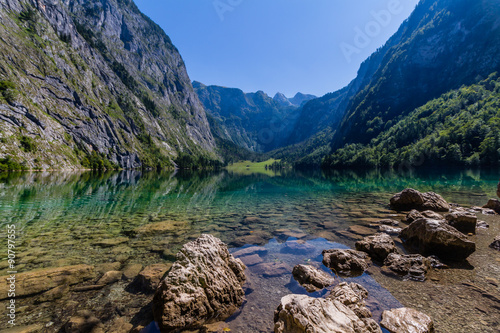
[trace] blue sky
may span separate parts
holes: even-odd
[[[291,98],[298,91],[320,96],[343,87],[354,78],[361,62],[386,42],[413,10],[419,0],[205,0],[134,0],[140,9],[163,28],[180,52],[185,62],[190,78],[204,83],[239,88],[247,92],[262,90],[272,96],[279,91]]]

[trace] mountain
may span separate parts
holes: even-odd
[[[382,60],[366,86],[362,85],[350,100],[333,141],[333,148],[338,148],[349,143],[367,143],[390,125],[416,108],[448,91],[459,88],[462,84],[469,85],[487,77],[493,72],[500,70],[500,59],[497,55],[500,51],[500,2],[493,0],[422,0],[388,43],[394,46],[378,51],[374,58],[379,58],[383,54]]]
[[[139,11],[131,0],[68,0],[62,1],[40,0],[3,0],[0,4],[0,110],[0,159],[23,164],[25,168],[58,169],[72,169],[84,167],[120,166],[125,168],[173,166],[179,154],[189,154],[207,161],[216,159],[215,144],[204,109],[193,89],[181,56],[162,29]]]
[[[292,98],[287,98],[284,94],[277,92],[273,98],[277,103],[284,107],[293,106],[299,107],[306,102],[310,100],[315,99],[318,97],[310,94],[304,94],[299,92]]]
[[[212,133],[218,137],[254,152],[266,152],[284,145],[287,139],[292,133],[298,114],[298,107],[286,102],[286,96],[279,94],[273,98],[261,91],[254,93],[245,93],[240,89],[215,86],[207,86],[199,82],[193,82],[193,86],[207,113],[218,125],[212,124]]]
[[[457,89],[463,85],[471,85],[487,77],[492,73],[500,70],[500,59],[497,55],[500,51],[500,2],[492,0],[473,1],[469,0],[421,0],[411,15],[385,45],[372,54],[360,67],[357,77],[346,87],[338,91],[308,102],[303,106],[294,130],[295,136],[290,138],[288,143],[302,145],[300,151],[325,151],[324,147],[311,147],[309,143],[323,141],[312,139],[317,131],[322,137],[326,131],[331,131],[333,138],[328,148],[333,152],[349,144],[366,144],[419,107],[451,90]],[[306,155],[299,158],[308,159]],[[313,160],[318,161],[317,155]]]
[[[283,107],[289,107],[293,105],[287,97],[284,94],[277,92],[273,98],[273,100]]]
[[[418,108],[374,138],[368,145],[356,144],[347,145],[326,158],[323,162],[323,166],[327,168],[395,168],[405,171],[411,168],[419,166],[451,168],[455,167],[488,166],[500,166],[500,79],[496,73],[479,83],[448,92]]]
[[[318,98],[317,96],[309,94],[304,94],[299,92],[292,98],[288,98],[289,102],[293,104],[293,105],[300,106],[304,103],[310,100]]]

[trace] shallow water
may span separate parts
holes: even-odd
[[[22,272],[40,268],[85,264],[94,265],[104,272],[110,264],[116,263],[121,268],[130,263],[150,264],[171,262],[181,245],[203,233],[211,233],[230,245],[232,252],[243,246],[256,245],[265,247],[269,252],[262,260],[283,262],[290,267],[305,260],[321,268],[321,249],[337,247],[353,247],[356,240],[368,230],[368,224],[377,219],[391,217],[399,220],[404,216],[388,209],[389,198],[406,187],[440,193],[447,201],[466,206],[484,205],[495,194],[498,175],[490,172],[472,171],[439,173],[417,172],[406,174],[372,172],[361,175],[351,172],[329,174],[292,172],[273,177],[262,175],[237,175],[224,172],[202,174],[137,172],[128,171],[117,173],[34,173],[18,175],[0,175],[0,210],[3,233],[7,224],[16,224],[18,233],[17,271]],[[356,280],[370,291],[372,299],[369,303],[377,320],[381,310],[402,305],[414,307],[434,317],[438,332],[497,332],[500,328],[499,253],[488,248],[495,235],[500,234],[499,217],[479,216],[491,225],[474,236],[478,249],[468,260],[469,265],[442,271],[431,272],[430,279],[423,283],[394,279],[381,274],[377,266]],[[121,281],[99,291],[84,293],[70,292],[58,300],[40,303],[36,296],[18,300],[22,311],[18,315],[19,324],[42,323],[46,332],[56,332],[76,309],[92,309],[107,327],[120,315],[135,324],[148,322],[148,307],[151,297],[131,294],[125,290],[129,282]],[[288,293],[306,293],[287,273],[267,279],[250,267],[247,271],[252,290],[242,311],[227,321],[227,327],[236,332],[272,332],[273,310],[278,306],[280,298]],[[287,243],[295,241],[315,249],[305,253],[283,253]],[[162,227],[161,233],[147,233],[140,229],[156,223]],[[6,275],[7,265],[4,254],[0,264],[0,275]],[[4,233],[0,241],[0,248],[6,249],[6,238]],[[366,228],[348,229],[360,225]]]

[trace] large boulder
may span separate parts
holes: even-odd
[[[392,273],[407,279],[419,281],[424,281],[426,273],[427,273],[431,266],[430,260],[422,256],[417,254],[405,255],[394,253],[390,253],[384,262],[384,273]]]
[[[488,202],[483,208],[490,209],[494,211],[498,214],[500,214],[500,201],[497,199],[490,199]]]
[[[441,212],[448,212],[450,208],[449,204],[439,195],[433,192],[421,193],[419,191],[412,189],[406,189],[401,192],[393,196],[390,200],[390,204],[392,209],[405,211],[415,209],[421,211],[429,210]]]
[[[466,211],[455,211],[445,216],[447,222],[453,227],[459,231],[465,234],[471,233],[474,234],[476,233],[477,220],[477,216],[473,214]]]
[[[392,238],[388,234],[384,233],[378,233],[372,236],[368,236],[359,241],[355,243],[356,250],[365,252],[374,260],[378,261],[383,262],[389,254],[397,251],[395,244]]]
[[[391,333],[431,333],[435,332],[433,322],[431,318],[425,314],[410,308],[400,308],[382,312],[382,317],[381,326],[386,329]]]
[[[498,235],[490,245],[490,247],[496,250],[499,250],[500,252],[500,234],[499,237]]]
[[[320,333],[381,333],[380,326],[373,327],[371,322],[366,323],[344,304],[337,300],[310,297],[306,295],[298,295],[292,294],[286,296],[281,299],[281,303],[275,312],[274,319],[275,324],[274,329],[275,333],[307,333],[311,332]]]
[[[354,283],[350,283],[342,282],[332,290],[326,298],[339,301],[343,304],[350,308],[360,318],[371,318],[372,314],[370,310],[366,307],[366,303],[364,301],[368,296],[368,291],[362,286],[358,284]]]
[[[404,241],[405,245],[423,255],[436,255],[440,258],[454,260],[463,260],[475,251],[476,247],[474,242],[469,241],[466,236],[451,226],[445,221],[434,220],[430,219],[419,219],[401,231],[400,238]]]
[[[197,239],[184,245],[176,256],[176,260],[165,278],[161,283],[153,299],[153,313],[156,321],[162,331],[177,331],[183,329],[198,328],[204,324],[225,320],[235,312],[242,304],[244,300],[244,292],[242,286],[245,282],[244,265],[239,259],[235,259],[229,252],[227,246],[219,239],[211,235],[204,234]]]
[[[357,251],[349,249],[345,250],[335,249],[331,249],[329,250],[325,250],[322,252],[323,258],[323,264],[327,267],[335,271],[335,273],[348,276],[359,275],[363,273],[367,269],[369,265],[369,257],[365,252]]]
[[[326,288],[334,283],[334,278],[330,275],[325,272],[318,269],[312,266],[299,264],[294,267],[292,272],[294,279],[298,282],[309,292],[314,292]]]

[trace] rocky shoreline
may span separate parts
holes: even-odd
[[[203,327],[201,331],[218,332],[227,328],[223,321],[239,310],[252,283],[243,272],[246,265],[263,277],[270,278],[290,274],[303,285],[305,292],[283,296],[280,304],[275,304],[275,332],[295,332],[320,322],[331,329],[340,322],[347,327],[340,331],[379,332],[379,324],[391,332],[400,332],[404,329],[396,325],[423,327],[419,332],[434,332],[433,319],[419,309],[411,309],[402,307],[387,309],[374,322],[363,308],[363,297],[358,297],[360,303],[343,301],[345,294],[358,293],[365,288],[361,285],[343,282],[338,279],[358,276],[364,272],[377,277],[384,276],[400,283],[421,282],[440,274],[440,270],[467,264],[467,258],[477,249],[473,239],[477,231],[488,227],[488,223],[478,220],[476,215],[493,216],[497,204],[500,208],[500,203],[493,199],[484,207],[463,208],[446,202],[438,194],[420,193],[410,189],[397,194],[391,201],[392,208],[401,216],[401,206],[406,209],[403,227],[396,219],[373,220],[368,227],[353,226],[348,233],[361,236],[354,245],[356,249],[324,249],[322,256],[323,264],[330,269],[333,275],[306,263],[293,267],[280,262],[262,262],[266,251],[263,247],[245,248],[230,255],[227,246],[213,236],[206,235],[186,244],[177,255],[175,265],[159,263],[144,267],[140,264],[116,265],[112,263],[98,266],[78,265],[32,271],[18,275],[19,296],[27,300],[31,298],[36,304],[55,304],[69,293],[76,295],[73,302],[74,310],[63,309],[73,315],[64,322],[29,325],[19,332],[52,331],[51,326],[60,326],[62,332],[141,332],[153,319],[153,314],[163,333]],[[80,307],[78,303],[103,293],[108,297],[115,292],[117,299],[125,289],[129,293],[126,299],[118,300],[122,315],[106,322],[104,312],[93,313]],[[152,223],[136,229],[135,233],[147,235],[176,229],[183,226],[174,223]],[[487,298],[494,308],[500,306],[500,297],[471,283],[463,286]],[[318,319],[307,324],[293,316],[310,317],[305,311],[319,307],[328,320]],[[99,248],[120,247],[125,241],[117,238],[99,240]],[[307,242],[287,243],[284,252],[304,251]],[[491,240],[490,251],[498,250],[498,237]],[[299,233],[291,231],[289,237],[303,238]],[[127,302],[134,303],[134,310],[126,309]],[[294,323],[300,323],[302,328],[295,328]],[[0,291],[7,287],[0,283]],[[206,292],[209,287],[217,292]],[[336,321],[327,321],[332,318],[341,318]],[[203,272],[202,279],[196,273]],[[186,300],[194,300],[193,305]]]

